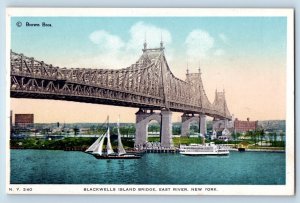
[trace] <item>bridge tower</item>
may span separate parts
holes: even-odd
[[[160,133],[160,142],[162,147],[168,148],[173,146],[172,141],[172,120],[171,122],[172,113],[169,108],[168,94],[168,90],[167,86],[169,81],[168,76],[169,70],[166,64],[164,56],[164,46],[161,38],[160,47],[158,48],[147,48],[147,44],[145,39],[143,51],[143,60],[148,61],[154,55],[158,55],[157,70],[152,70],[151,72],[157,71],[155,77],[158,76],[156,84],[158,87],[159,94],[161,98],[161,102],[162,106],[156,110],[160,110],[160,113],[157,113],[150,109],[144,108],[140,108],[136,115],[136,129],[135,146],[138,147],[143,146],[147,141],[147,133],[148,125],[151,120],[156,120],[160,125],[161,132]],[[153,88],[150,89],[153,90]]]
[[[196,98],[197,106],[198,104],[201,110],[204,106],[205,102],[204,100],[207,98],[204,90],[201,75],[201,70],[199,65],[198,72],[199,73],[190,73],[188,64],[187,62],[186,82],[190,84],[192,90],[197,96],[197,93],[200,97]],[[206,119],[206,115],[202,112],[198,114],[185,112],[181,117],[182,121],[181,136],[188,136],[190,125],[191,123],[196,121],[199,125],[200,130],[199,128],[200,133],[204,136],[207,134]]]
[[[218,111],[223,113],[226,117],[231,117],[231,116],[227,107],[225,96],[225,90],[221,91],[223,92],[218,92],[216,89],[215,94],[215,99],[213,103],[213,104]],[[218,129],[226,129],[234,127],[232,125],[231,119],[225,118],[221,118],[215,117],[214,116],[212,128],[214,132],[215,131]]]

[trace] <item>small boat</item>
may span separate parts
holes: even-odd
[[[200,144],[180,145],[179,153],[183,155],[193,156],[208,155],[217,155],[219,156],[226,155],[224,156],[229,155],[229,151],[228,148],[225,147],[220,145],[217,145],[212,142],[208,143]]]
[[[240,152],[245,152],[247,150],[243,147],[239,147],[238,150]]]
[[[110,129],[108,124],[107,131],[104,135],[101,135],[85,152],[93,155],[95,158],[100,159],[137,159],[141,158],[141,156],[136,154],[128,153],[126,153],[121,140],[121,135],[119,127],[119,120],[118,123],[118,151],[116,154],[113,150],[111,145],[110,136]],[[103,153],[103,147],[105,138],[107,138],[106,153]]]

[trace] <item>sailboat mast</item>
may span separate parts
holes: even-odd
[[[111,145],[110,139],[110,135],[109,120],[109,116],[108,118],[108,123],[107,138],[107,148],[106,146],[107,150],[107,155],[114,153],[114,152]]]
[[[121,155],[126,153],[125,149],[124,148],[121,140],[120,125],[120,114],[119,116],[117,125],[118,133],[118,155]]]

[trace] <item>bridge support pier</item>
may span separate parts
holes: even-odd
[[[181,117],[182,120],[181,135],[182,136],[184,137],[189,136],[190,124],[191,122],[196,121],[198,124],[200,121],[198,116],[194,116],[194,114],[188,114],[184,113]]]
[[[207,134],[207,130],[206,119],[206,115],[204,114],[200,114],[200,124],[199,125],[200,129],[200,133],[204,136]]]
[[[172,137],[172,112],[167,110],[162,110],[161,113],[161,146],[164,147],[171,147],[173,146]]]
[[[217,131],[221,129],[230,128],[231,126],[229,124],[229,120],[227,119],[218,119],[214,118],[213,120],[212,127],[213,131]]]
[[[188,114],[184,113],[181,117],[182,119],[181,136],[188,136],[189,134],[190,127],[190,123],[194,121],[198,123],[199,124],[200,132],[203,136],[204,135],[207,133],[206,122],[206,116],[203,114],[198,115],[196,116],[193,114]]]
[[[152,111],[148,112],[146,111],[148,110],[140,109],[139,110],[136,114],[136,127],[135,142],[135,146],[138,147],[143,147],[147,141],[148,127],[149,122],[153,120],[156,120],[160,125],[160,138],[161,146],[164,147],[171,147],[173,146],[172,139],[172,123],[171,119],[172,115],[172,112],[167,110],[161,110],[161,113],[157,113]]]

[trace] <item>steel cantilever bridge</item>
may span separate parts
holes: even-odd
[[[10,88],[11,98],[49,99],[111,105],[141,108],[139,112],[144,112],[156,110],[183,112],[185,115],[190,114],[208,115],[217,119],[232,119],[227,106],[224,92],[216,92],[215,99],[213,103],[209,101],[204,90],[200,71],[197,73],[187,73],[185,81],[174,76],[169,67],[164,52],[164,47],[161,41],[160,48],[148,48],[145,42],[142,55],[137,62],[128,67],[121,69],[60,68],[21,54],[11,51],[10,58],[11,65],[10,74],[11,81]],[[159,122],[163,124],[163,116]]]

